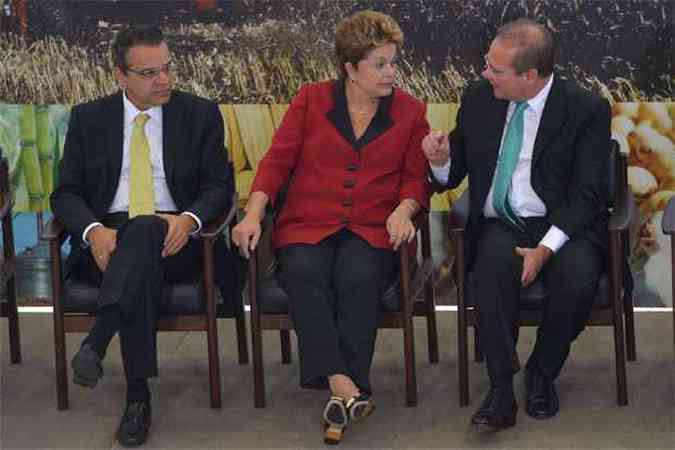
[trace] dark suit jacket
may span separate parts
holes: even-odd
[[[285,202],[274,228],[273,243],[276,248],[297,243],[314,244],[345,227],[376,247],[391,249],[385,224],[388,217],[402,199],[415,199],[424,208],[428,208],[431,189],[425,175],[426,163],[420,142],[430,129],[425,118],[426,106],[421,102],[396,87],[391,95],[381,100],[377,111],[367,130],[359,140],[355,140],[348,113],[343,83],[339,81],[327,81],[304,86],[293,100],[279,128],[275,134],[270,148],[260,163],[250,192],[263,191],[272,199],[276,199],[278,192],[288,182]]]
[[[531,173],[532,188],[546,205],[548,223],[556,226],[572,238],[583,236],[605,248],[608,198],[608,179],[610,147],[610,107],[606,100],[556,76],[546,102],[534,145]],[[447,186],[438,186],[442,189],[454,188],[468,175],[470,196],[469,231],[483,220],[483,209],[493,179],[509,101],[495,99],[490,84],[482,79],[466,90],[458,114],[456,127],[450,135],[451,169]]]
[[[94,221],[103,222],[117,189],[121,171],[123,151],[123,120],[124,112],[122,92],[76,106],[72,110],[62,158],[60,163],[58,184],[51,196],[52,210],[71,236],[72,251],[68,261],[68,267],[74,267],[81,254],[81,237],[85,228]],[[163,159],[167,185],[179,212],[188,211],[199,217],[204,226],[230,207],[234,188],[231,170],[225,153],[223,123],[218,107],[214,102],[175,90],[170,101],[162,107],[163,127]]]

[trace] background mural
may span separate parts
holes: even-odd
[[[629,158],[629,180],[641,211],[635,225],[632,263],[638,285],[637,304],[653,306],[670,304],[669,249],[660,233],[661,210],[675,191],[675,106],[673,102],[673,2],[669,0],[474,0],[426,1],[233,0],[151,1],[113,0],[83,1],[61,0],[0,0],[0,145],[10,161],[12,179],[17,191],[17,213],[46,211],[65,135],[70,105],[116,91],[108,48],[117,30],[130,21],[162,24],[172,48],[179,88],[219,101],[226,126],[226,146],[237,170],[237,185],[244,202],[258,162],[262,158],[291,98],[303,83],[335,77],[332,54],[334,24],[352,11],[370,8],[387,12],[398,20],[406,36],[396,83],[428,103],[428,118],[433,128],[451,131],[461,94],[468,82],[480,74],[487,46],[498,25],[524,15],[547,23],[557,34],[561,48],[557,73],[605,96],[613,105],[612,132]],[[451,293],[448,275],[453,253],[442,231],[446,212],[461,189],[434,198],[432,215],[436,266],[440,293]]]

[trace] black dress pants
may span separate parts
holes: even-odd
[[[479,227],[472,270],[474,278],[472,286],[475,301],[478,309],[478,329],[481,347],[486,357],[489,377],[493,384],[510,381],[517,369],[513,362],[517,360],[516,349],[523,259],[515,253],[515,246],[535,248],[550,226],[544,219],[526,219],[526,232],[519,232],[497,219],[488,219]],[[547,262],[538,277],[543,280],[549,293],[543,312],[543,319],[537,331],[536,343],[527,364],[528,368],[537,370],[550,379],[557,377],[569,353],[571,344],[584,328],[604,265],[602,249],[583,237],[569,239]]]
[[[361,391],[370,395],[372,391],[369,377],[377,331],[378,302],[382,292],[395,277],[398,260],[394,251],[372,247],[364,240],[350,231],[344,229],[316,244],[293,244],[281,248],[278,253],[280,283],[290,297],[295,328],[298,339],[300,362],[300,383],[302,387],[324,389],[328,387],[327,377],[336,374],[348,375]]]
[[[129,220],[126,213],[115,213],[105,218],[103,222],[108,227],[117,229],[117,244],[105,272],[101,273],[89,249],[84,252],[78,266],[78,276],[100,286],[99,309],[116,303],[121,307],[123,321],[118,332],[125,371],[127,379],[155,377],[158,373],[156,328],[160,305],[168,284],[194,280],[201,271],[201,247],[192,238],[177,254],[164,258],[160,257],[168,225],[163,219],[152,215],[138,216]]]

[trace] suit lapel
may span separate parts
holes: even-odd
[[[560,81],[556,78],[554,81],[548,96],[537,132],[534,145],[532,167],[536,167],[538,161],[549,143],[563,124],[566,114],[566,100],[564,96],[560,85]]]
[[[123,152],[124,114],[122,92],[118,93],[110,97],[108,103],[109,113],[106,119],[106,137],[107,153],[111,163],[109,167],[111,171],[109,175],[112,181],[111,185],[113,186],[112,195],[114,194],[118,185],[121,172]],[[112,203],[112,196],[108,201]]]
[[[481,146],[485,152],[486,161],[488,165],[490,174],[493,174],[496,167],[503,131],[506,124],[506,117],[509,102],[496,99],[493,98],[486,109],[483,124],[498,124],[498,126],[484,126],[483,131],[483,141]]]
[[[174,173],[178,156],[178,151],[180,147],[181,138],[181,132],[182,110],[177,106],[176,94],[174,91],[170,102],[162,107],[162,129],[163,139],[162,146],[164,169],[168,187],[173,186]]]

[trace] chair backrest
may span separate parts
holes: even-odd
[[[626,192],[627,186],[627,157],[621,153],[619,144],[616,140],[612,139],[610,144],[609,161],[608,188],[608,206],[610,209],[614,207],[620,199],[621,194]]]

